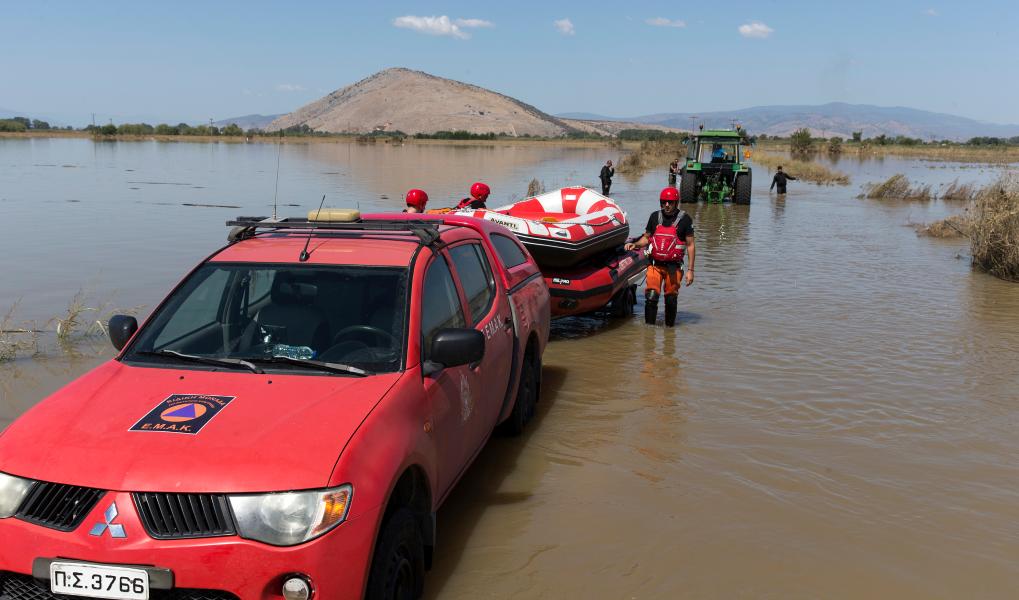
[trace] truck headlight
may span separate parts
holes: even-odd
[[[321,490],[230,496],[229,500],[235,517],[238,533],[241,537],[279,546],[291,546],[311,540],[325,533],[343,522],[347,515],[353,490],[351,485],[346,484],[338,487]]]
[[[0,518],[7,518],[13,516],[32,487],[33,481],[1,473],[0,474]]]

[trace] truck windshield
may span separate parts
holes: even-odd
[[[402,268],[347,266],[308,266],[269,264],[206,263],[194,272],[162,305],[143,327],[123,358],[126,362],[178,362],[191,368],[209,368],[215,361],[197,362],[194,357],[217,359],[241,359],[269,371],[314,372],[289,359],[348,366],[371,373],[398,371],[403,363],[407,296],[407,270]]]

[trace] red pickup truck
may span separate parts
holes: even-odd
[[[110,337],[121,354],[37,404],[0,435],[0,598],[233,599],[399,599],[420,597],[434,546],[436,511],[498,425],[518,433],[532,414],[539,395],[542,357],[549,336],[550,295],[536,264],[512,234],[497,224],[462,216],[327,215],[316,219],[238,218],[228,244],[197,266],[139,327],[134,317],[118,316],[110,320]]]

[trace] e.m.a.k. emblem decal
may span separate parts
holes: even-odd
[[[156,431],[189,434],[196,434],[221,410],[236,397],[199,394],[173,394],[161,402],[129,429],[133,431]]]

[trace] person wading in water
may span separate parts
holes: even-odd
[[[645,231],[640,238],[623,246],[626,251],[650,246],[650,264],[647,269],[645,296],[645,323],[656,324],[659,298],[664,295],[666,327],[674,326],[678,308],[678,297],[680,282],[683,278],[683,258],[687,255],[686,285],[690,286],[694,281],[695,243],[692,217],[678,208],[679,192],[675,187],[665,187],[660,194],[660,210],[651,214]]]
[[[787,180],[795,180],[798,179],[782,171],[782,166],[777,166],[777,171],[773,178],[769,191],[777,187],[777,193],[781,195],[786,194],[786,186]]]
[[[612,182],[612,178],[614,175],[614,170],[612,161],[608,160],[602,168],[599,176],[602,186],[602,195],[607,196],[609,195]]]

